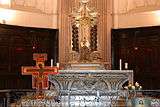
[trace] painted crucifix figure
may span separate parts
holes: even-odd
[[[43,53],[39,54],[40,53],[34,53],[33,56],[33,60],[37,61],[36,62],[36,66],[22,66],[22,75],[32,75],[32,88],[35,89],[40,90],[44,89],[48,89],[49,84],[48,81],[48,75],[51,74],[58,74],[58,67],[56,66],[45,66],[45,64],[44,64],[47,59],[47,54]]]

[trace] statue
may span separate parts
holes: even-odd
[[[80,52],[80,56],[79,61],[88,62],[90,62],[91,61],[90,56],[90,50],[88,46],[88,42],[86,38],[84,36],[84,39],[81,45]]]
[[[83,63],[88,62],[92,62],[93,60],[91,59],[96,59],[94,53],[96,53],[96,57],[97,55],[97,22],[97,16],[98,16],[97,12],[94,11],[88,8],[87,3],[88,5],[89,0],[81,0],[81,5],[79,10],[72,13],[72,19],[73,19],[71,24],[72,26],[72,52],[73,50],[71,57],[72,61],[74,59],[78,59],[77,62],[81,62]],[[73,58],[73,56],[76,57],[78,53],[78,58]],[[101,57],[99,56],[97,57],[99,58]],[[94,58],[91,57],[93,57],[94,55]],[[74,60],[73,62],[75,62]]]

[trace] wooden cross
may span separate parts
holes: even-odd
[[[51,74],[58,74],[58,67],[54,66],[54,67],[49,66],[45,66],[44,62],[47,60],[47,54],[43,53],[42,54],[34,53],[33,56],[33,60],[37,61],[36,62],[36,66],[22,66],[22,75],[32,75],[32,88],[35,89],[40,90],[44,89],[48,89],[49,84],[48,81],[48,75]]]

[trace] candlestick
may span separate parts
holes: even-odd
[[[119,62],[119,69],[122,70],[122,59],[120,59]]]
[[[53,67],[53,59],[51,59],[51,67]]]
[[[125,69],[128,69],[128,63],[125,63]]]
[[[59,67],[59,63],[57,63],[57,67]]]
[[[97,91],[97,97],[100,97],[99,91]]]

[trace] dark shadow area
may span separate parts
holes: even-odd
[[[142,85],[143,89],[151,89],[149,90],[156,89],[160,89],[160,83],[159,85],[160,77],[159,79],[160,75],[160,26],[156,26],[152,27],[144,27],[136,28],[116,29],[112,29],[112,69],[118,69],[119,63],[119,59],[122,59],[122,66],[124,70],[124,64],[126,61],[129,65],[129,69],[134,70],[134,78],[135,82],[137,81]]]
[[[32,77],[30,76],[22,76],[21,73],[21,66],[34,66],[35,62],[32,57],[34,52],[35,53],[47,53],[48,55],[48,60],[47,60],[45,65],[50,65],[51,59],[53,59],[55,65],[58,60],[58,31],[59,30],[55,29],[33,28],[29,27],[14,26],[10,25],[6,25],[0,24],[0,89],[31,89],[32,83],[31,85]]]

